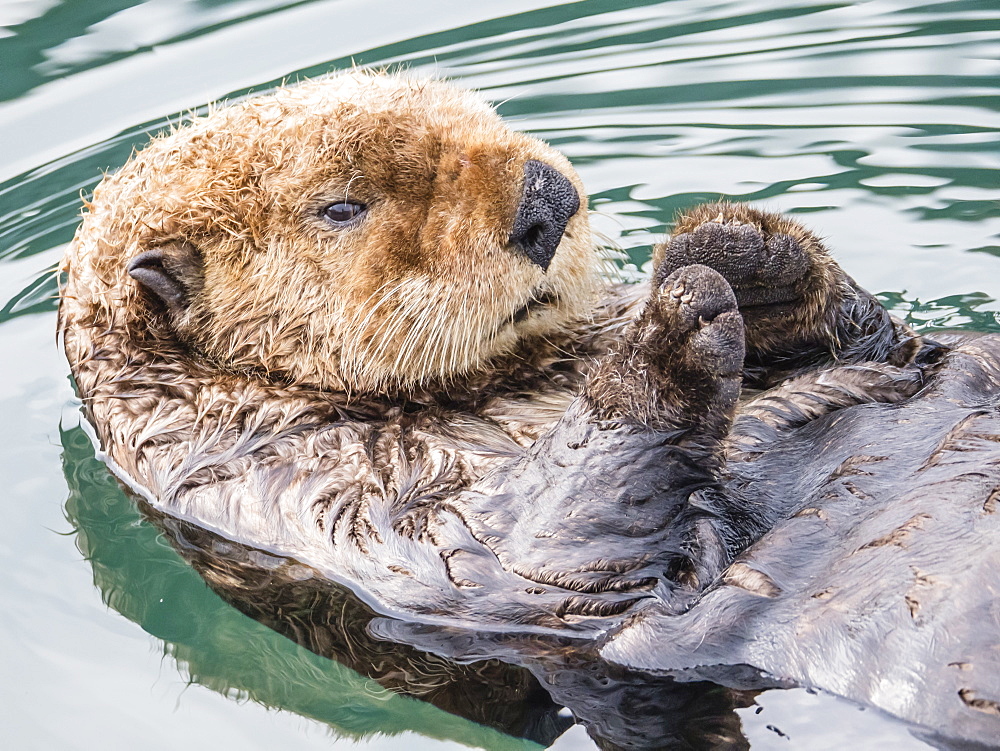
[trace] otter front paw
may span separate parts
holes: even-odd
[[[656,281],[660,282],[681,267],[692,264],[703,264],[718,271],[731,285],[746,321],[748,350],[771,350],[793,339],[799,344],[807,339],[821,339],[827,312],[842,302],[846,276],[831,258],[819,240],[801,225],[778,215],[766,213],[744,205],[720,203],[701,206],[678,218],[673,236],[656,253]],[[794,331],[788,328],[794,322]]]
[[[719,273],[704,265],[690,265],[677,270],[658,284],[644,310],[625,332],[622,340],[592,373],[585,390],[597,414],[612,419],[629,419],[663,430],[698,428],[715,434],[729,418],[738,393],[745,349],[743,323],[732,288]]]
[[[678,269],[691,264],[705,264],[720,273],[732,287],[745,323],[747,375],[758,386],[778,380],[799,369],[829,361],[881,360],[901,364],[914,349],[898,352],[901,335],[882,306],[839,268],[818,238],[796,221],[739,204],[718,203],[700,206],[679,217],[672,237],[655,251],[657,285]]]
[[[708,266],[696,264],[679,268],[659,283],[647,309],[649,320],[645,337],[649,339],[649,328],[661,327],[655,333],[656,343],[648,342],[671,360],[666,378],[677,381],[680,376],[697,372],[709,377],[731,378],[740,374],[745,353],[743,324],[734,290],[720,274]]]

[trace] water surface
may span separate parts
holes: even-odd
[[[480,88],[516,126],[547,139],[571,157],[589,188],[597,228],[641,267],[677,209],[723,195],[798,214],[829,240],[839,260],[857,280],[917,326],[999,330],[1000,264],[1000,8],[989,0],[768,3],[761,1],[545,1],[265,0],[24,0],[0,6],[0,408],[5,428],[0,463],[6,484],[0,539],[4,609],[0,624],[0,664],[8,678],[0,689],[5,745],[11,748],[414,748],[531,748],[547,733],[515,737],[415,699],[393,694],[351,669],[312,654],[223,603],[135,510],[92,455],[64,363],[55,345],[55,266],[76,225],[82,196],[157,131],[209,103],[357,64],[398,64]],[[736,714],[751,748],[927,747],[898,723],[831,698],[797,690],[765,692]],[[557,737],[556,749],[594,748],[579,725]]]

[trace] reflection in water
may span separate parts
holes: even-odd
[[[686,683],[634,673],[602,661],[580,644],[558,638],[514,634],[476,635],[439,628],[419,633],[419,642],[434,645],[431,653],[385,638],[396,633],[402,640],[417,634],[405,624],[380,618],[345,588],[312,575],[309,567],[238,545],[191,524],[147,510],[147,518],[157,529],[143,522],[104,465],[94,457],[90,440],[81,428],[61,431],[65,474],[71,491],[65,509],[106,603],[167,643],[167,650],[186,668],[192,679],[222,693],[248,696],[261,703],[316,718],[348,733],[399,732],[400,712],[379,711],[378,702],[365,703],[364,679],[338,666],[359,672],[381,686],[517,738],[549,745],[573,723],[566,707],[603,749],[748,749],[735,708],[752,705],[754,692],[732,690],[704,681]],[[215,593],[239,611],[310,651],[311,656],[241,618],[206,590],[187,564],[191,565]],[[183,559],[171,554],[164,537]],[[316,656],[336,661],[325,666]]]

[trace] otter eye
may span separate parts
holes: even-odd
[[[367,205],[350,202],[338,202],[329,205],[324,208],[321,213],[324,218],[335,225],[344,225],[356,219],[365,213],[367,209]]]

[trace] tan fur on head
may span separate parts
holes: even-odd
[[[90,267],[106,293],[109,319],[135,330],[147,326],[159,339],[174,336],[197,353],[229,370],[266,373],[288,382],[346,391],[381,391],[447,381],[484,368],[527,338],[552,335],[592,309],[597,276],[582,184],[565,158],[539,140],[510,130],[479,96],[441,82],[356,71],[298,85],[218,110],[150,144],[98,188],[76,241],[76,252]],[[507,243],[520,199],[525,161],[538,160],[557,169],[575,185],[581,201],[546,272]],[[189,276],[192,262],[201,268],[187,283],[191,293],[182,313],[164,314],[126,273],[129,260],[153,248]],[[324,207],[345,199],[368,205],[367,215],[351,227],[334,227],[321,216]],[[544,300],[524,317],[515,314],[534,300]]]

